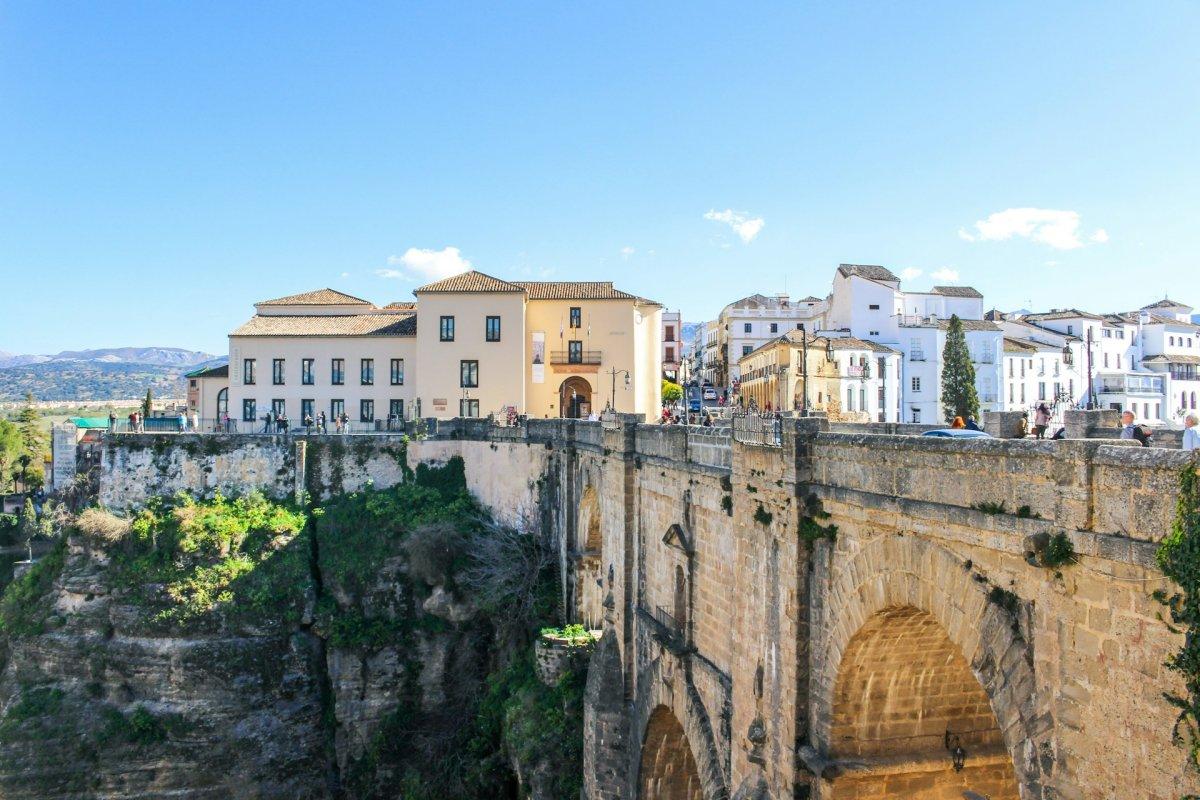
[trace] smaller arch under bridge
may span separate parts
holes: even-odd
[[[580,502],[560,517],[572,520],[578,571],[596,588],[571,595],[576,616],[603,620],[604,635],[589,667],[584,796],[598,800],[661,798],[696,800],[865,800],[869,798],[1031,800],[1131,796],[1170,797],[1200,788],[1171,737],[1173,714],[1160,695],[1177,687],[1161,662],[1180,642],[1160,621],[1150,591],[1163,584],[1154,562],[1155,543],[1169,527],[1183,453],[1132,449],[1109,441],[949,441],[909,436],[844,433],[820,420],[784,420],[782,447],[728,442],[728,455],[712,455],[713,435],[610,419],[594,432],[578,422],[552,468]],[[1050,535],[1069,538],[1078,563],[1046,568],[1040,559]]]

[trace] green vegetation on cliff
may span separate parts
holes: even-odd
[[[541,627],[558,623],[557,555],[538,531],[519,531],[494,523],[468,492],[460,458],[439,467],[418,466],[402,485],[341,495],[318,508],[271,502],[256,494],[200,501],[184,496],[159,499],[127,520],[92,508],[74,518],[55,548],[0,596],[0,668],[23,662],[20,678],[0,700],[0,795],[17,785],[4,776],[38,775],[29,792],[70,787],[70,796],[109,797],[83,791],[140,759],[212,763],[209,788],[246,768],[278,786],[262,797],[286,797],[299,779],[319,797],[478,800],[527,796],[576,797],[581,783],[583,670],[567,673],[552,687],[539,682],[534,669],[533,641]],[[51,630],[80,656],[46,661],[43,673],[31,667],[30,655],[8,659],[19,647],[38,658],[42,648],[58,646],[38,637]],[[173,658],[204,658],[203,677],[179,685]],[[124,675],[132,653],[140,660],[134,689]],[[216,702],[225,722],[211,725],[203,708]],[[264,753],[288,754],[277,769]],[[296,777],[297,764],[320,771]]]

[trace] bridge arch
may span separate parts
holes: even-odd
[[[654,709],[647,722],[642,748],[638,784],[638,800],[702,800],[702,786],[698,770],[684,728],[669,707],[661,705]]]
[[[603,584],[602,537],[602,514],[598,491],[590,482],[582,492],[577,510],[576,527],[575,601],[578,619],[590,628],[599,628],[603,615],[603,598],[606,590]]]
[[[882,536],[868,542],[835,570],[823,619],[823,643],[813,651],[813,735],[825,755],[839,765],[822,798],[858,797],[856,784],[897,781],[891,788],[910,798],[940,797],[957,774],[962,786],[998,800],[1033,797],[1044,781],[1037,755],[1049,734],[1036,723],[1032,651],[1022,636],[1010,604],[966,563],[940,546],[913,536]],[[964,773],[955,773],[944,741],[948,729],[966,751]],[[945,687],[953,687],[950,699],[937,694]]]

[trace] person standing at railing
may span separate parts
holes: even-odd
[[[1184,423],[1184,429],[1181,446],[1182,451],[1191,451],[1200,449],[1200,431],[1197,430],[1197,424],[1200,420],[1195,413],[1190,413],[1185,416]]]
[[[115,433],[116,428],[116,424],[117,418],[114,411],[110,410],[108,417],[108,429],[109,433]]]

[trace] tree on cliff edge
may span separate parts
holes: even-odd
[[[952,421],[956,416],[960,416],[965,420],[969,418],[977,418],[979,413],[979,401],[975,385],[975,372],[967,345],[962,322],[956,314],[950,317],[942,359],[941,400],[946,421]]]

